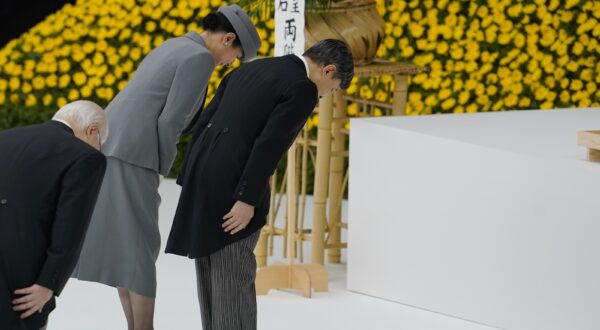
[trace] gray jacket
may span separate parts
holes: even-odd
[[[102,150],[105,155],[117,158],[131,164],[153,170],[163,175],[167,175],[175,158],[177,151],[177,144],[182,131],[192,118],[201,105],[209,79],[215,67],[215,60],[202,39],[196,32],[189,32],[184,36],[168,40],[148,54],[139,66],[127,85],[110,103],[106,109],[107,121],[110,128],[108,140],[102,146]]]

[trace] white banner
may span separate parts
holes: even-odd
[[[293,54],[300,56],[304,53],[304,48],[305,40],[304,36],[305,16],[305,0],[275,0],[275,56],[279,56]]]

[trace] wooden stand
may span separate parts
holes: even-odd
[[[600,162],[600,131],[582,131],[578,133],[578,145],[588,148],[588,159],[593,162]]]
[[[262,268],[258,271],[256,281],[256,289],[257,295],[265,295],[272,289],[296,289],[301,291],[304,297],[310,298],[312,293],[312,288],[317,292],[328,291],[328,273],[324,266],[317,264],[306,265],[300,264],[294,264],[294,247],[296,239],[296,232],[297,206],[298,202],[296,169],[297,163],[296,159],[297,149],[295,142],[288,152],[287,201],[287,254],[288,264],[276,264]]]

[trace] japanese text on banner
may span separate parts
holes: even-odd
[[[304,53],[304,45],[305,41],[304,34],[305,18],[304,14],[305,10],[305,0],[275,0],[275,56],[279,56],[293,54],[300,56]]]

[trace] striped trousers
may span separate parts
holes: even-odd
[[[260,229],[257,232],[244,239],[229,245],[207,257],[202,257],[195,260],[196,268],[198,294],[203,330],[255,330],[257,326],[257,314],[255,285],[256,271],[256,262],[254,250],[260,235]]]

